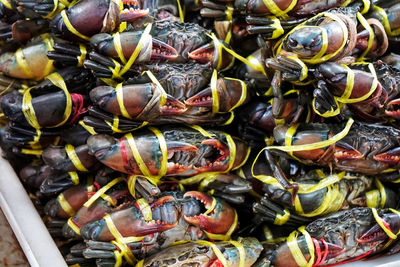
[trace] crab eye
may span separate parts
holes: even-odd
[[[295,39],[290,38],[288,41],[289,46],[291,47],[295,47],[299,44],[298,43]]]

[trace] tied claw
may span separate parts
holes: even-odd
[[[347,143],[341,142],[340,141],[335,144],[335,152],[334,154],[335,158],[339,159],[340,160],[346,160],[359,159],[363,157],[363,155],[357,150]]]
[[[386,163],[392,165],[393,165],[397,164],[400,160],[400,147],[396,147],[398,148],[395,148],[380,154],[374,156],[373,159],[377,161]]]

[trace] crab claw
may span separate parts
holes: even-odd
[[[218,140],[216,139],[207,139],[201,142],[202,145],[207,145],[211,146],[215,149],[217,150],[218,154],[216,159],[208,162],[209,163],[199,167],[195,167],[196,170],[202,172],[221,171],[225,171],[228,165],[224,163],[227,159],[230,153],[229,147],[224,144]]]
[[[227,233],[234,223],[235,219],[235,210],[231,207],[224,201],[218,198],[215,198],[216,202],[215,208],[207,214],[203,213],[197,216],[190,217],[185,215],[184,217],[187,222],[200,227],[201,229],[206,231],[210,233],[219,234],[223,234]],[[190,191],[186,193],[185,192],[184,197],[194,198],[202,202],[204,206],[207,211],[212,207],[213,198],[209,196],[204,193],[196,191]]]
[[[376,223],[366,232],[359,238],[357,240],[358,243],[369,243],[383,241],[387,240],[389,238],[385,231],[382,228],[378,223]],[[382,222],[384,226],[385,227],[390,231],[395,234],[399,232],[400,228],[400,219],[398,215],[393,213],[389,213],[391,214],[384,214],[384,216],[382,216]]]
[[[141,18],[146,17],[149,13],[149,9],[140,9],[139,2],[136,0],[123,0],[122,2],[124,7],[120,12],[120,20],[123,21],[129,22],[133,22]]]
[[[189,106],[202,107],[204,107],[211,108],[213,103],[212,92],[210,88],[207,88],[199,92],[193,96],[186,100],[185,99],[185,104]]]
[[[338,141],[335,145],[335,150],[334,154],[335,158],[336,158],[340,160],[346,160],[359,159],[363,157],[363,155],[357,150],[347,143]]]
[[[314,263],[316,267],[317,266],[325,261],[336,257],[345,252],[345,248],[342,248],[341,246],[328,242],[323,239],[318,240],[314,238],[312,238],[312,240],[316,248],[317,248],[316,253],[317,261]]]
[[[167,93],[167,98],[166,102],[161,108],[162,115],[171,115],[180,114],[184,113],[187,109],[187,108],[184,103],[183,103],[172,96],[168,94]]]
[[[178,53],[176,49],[165,43],[159,40],[152,38],[147,38],[141,42],[143,42],[140,52],[135,62],[147,62],[151,60],[170,60],[174,59],[178,57]],[[115,58],[119,58],[119,56],[114,42],[115,38],[111,34],[105,33],[101,33],[95,35],[91,37],[90,42],[93,47],[101,54]],[[130,31],[120,33],[120,41],[123,54],[126,60],[131,56],[136,49],[142,37],[143,33],[142,31]]]
[[[188,53],[188,57],[197,61],[203,64],[208,63],[212,63],[212,66],[218,70],[226,70],[233,66],[234,61],[234,57],[223,49],[219,49],[219,47],[214,46],[214,42],[202,46]],[[226,44],[223,45],[227,46]]]
[[[377,161],[386,163],[392,165],[399,163],[400,159],[400,147],[396,147],[398,148],[395,148],[380,154],[374,156],[373,159]]]
[[[385,114],[392,117],[396,119],[400,119],[400,100],[399,98],[397,99],[391,100],[387,105],[385,112]]]

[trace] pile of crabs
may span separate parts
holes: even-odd
[[[0,67],[1,149],[16,171],[69,266],[79,266],[200,266],[215,267],[308,266],[333,265],[400,252],[400,216],[399,206],[400,160],[400,64],[400,1],[388,0],[92,0],[0,0]]]

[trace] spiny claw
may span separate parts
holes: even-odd
[[[363,157],[363,155],[357,150],[347,143],[343,142],[337,142],[335,145],[335,152],[334,154],[335,158],[342,160],[351,159],[359,159]]]
[[[385,114],[392,117],[396,119],[400,119],[400,100],[399,98],[397,99],[391,100],[387,105],[386,107]]]
[[[197,216],[190,217],[186,216],[184,217],[187,222],[198,226],[208,232],[218,234],[226,234],[233,224],[235,217],[235,213],[234,209],[225,202],[217,198],[216,199],[216,204],[213,210],[207,214],[201,214]],[[208,210],[212,207],[213,198],[204,193],[196,191],[190,191],[186,193],[185,192],[184,197],[191,197],[196,199],[200,201],[204,204],[205,209]]]
[[[197,61],[203,64],[207,63],[211,63],[214,68],[221,70],[225,70],[231,67],[234,61],[234,57],[223,49],[219,49],[219,47],[215,46],[213,41],[200,47],[188,53],[188,57]],[[223,44],[227,47],[229,45]]]
[[[398,148],[395,148],[380,154],[373,156],[374,160],[381,162],[387,163],[392,165],[397,164],[400,160],[400,147],[396,147]]]
[[[184,113],[187,109],[187,108],[184,103],[183,103],[172,96],[168,94],[167,95],[167,100],[165,104],[161,107],[162,115],[171,115],[180,114]]]
[[[383,241],[387,240],[389,237],[378,223],[376,223],[366,232],[359,238],[357,240],[358,243],[369,243]],[[400,219],[398,215],[393,213],[389,213],[391,214],[385,214],[381,217],[383,225],[390,231],[395,234],[399,232],[400,226]]]
[[[185,99],[185,104],[189,106],[204,107],[211,108],[213,103],[212,94],[212,92],[210,88],[207,88],[199,92],[195,95],[186,100]]]
[[[197,152],[198,150],[198,148],[194,145],[181,141],[169,141],[168,140],[167,145],[168,152],[185,151],[192,151]]]

